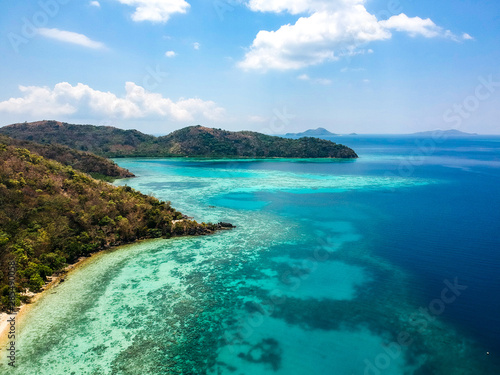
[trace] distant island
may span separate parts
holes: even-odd
[[[357,154],[349,147],[326,140],[310,137],[304,137],[300,139],[292,139],[267,135],[250,131],[244,131],[234,132],[200,126],[191,126],[173,132],[165,136],[159,137],[145,134],[135,130],[125,130],[109,126],[77,125],[53,121],[40,121],[38,122],[13,124],[0,128],[1,133],[13,138],[45,144],[61,144],[80,151],[87,151],[105,157],[206,157],[247,158],[358,158]]]
[[[50,276],[58,273],[68,264],[76,262],[78,258],[109,247],[132,242],[141,239],[190,235],[201,235],[213,233],[217,230],[231,228],[231,224],[225,223],[213,224],[197,223],[171,207],[169,203],[141,193],[127,186],[119,187],[95,179],[71,167],[49,159],[18,145],[4,136],[0,141],[0,288],[0,310],[5,311],[9,305],[8,263],[14,261],[17,268],[16,294],[17,304],[28,301],[30,293],[38,292]],[[57,148],[53,150],[44,146],[29,144],[21,144],[33,149],[37,148],[43,153],[57,152]],[[77,154],[86,158],[85,154]]]
[[[437,129],[437,130],[419,132],[413,133],[392,134],[390,135],[410,136],[420,136],[424,137],[437,136],[460,137],[473,136],[477,136],[477,133],[469,133],[460,131],[456,129],[452,129],[446,130]],[[316,129],[310,129],[303,132],[297,133],[287,133],[283,136],[292,138],[309,137],[314,137],[353,136],[358,136],[359,134],[354,132],[347,134],[339,134],[333,133],[321,127]]]
[[[335,136],[339,134],[332,133],[324,128],[320,127],[316,129],[310,129],[300,133],[288,133],[284,135],[287,137],[324,137]]]
[[[457,137],[468,136],[476,136],[479,134],[475,133],[468,133],[457,130],[456,129],[444,130],[437,129],[437,130],[421,132],[413,133],[409,135],[416,136],[447,136]]]

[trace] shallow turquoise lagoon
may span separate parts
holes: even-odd
[[[476,321],[498,323],[497,318],[483,313],[487,306],[494,314],[496,306],[476,292],[480,287],[497,294],[493,271],[499,263],[495,252],[484,250],[489,256],[479,273],[476,267],[478,249],[496,247],[495,225],[479,219],[489,213],[489,222],[498,218],[483,203],[452,205],[480,182],[484,188],[499,180],[498,166],[484,162],[467,164],[467,170],[456,168],[452,146],[443,144],[444,166],[436,158],[415,166],[411,174],[401,168],[401,157],[413,150],[405,138],[394,150],[381,144],[377,137],[368,148],[355,148],[362,157],[357,161],[257,160],[117,159],[118,164],[132,171],[139,177],[115,182],[171,202],[174,207],[199,221],[229,221],[238,227],[212,236],[146,241],[99,254],[69,276],[66,282],[49,292],[31,309],[20,329],[18,366],[13,374],[325,374],[389,374],[497,374],[498,337]],[[440,301],[442,289],[455,280],[468,286],[451,304]],[[490,205],[499,201],[490,195]],[[7,371],[3,361],[0,371]]]

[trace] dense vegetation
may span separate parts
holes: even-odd
[[[77,150],[88,151],[107,157],[143,156],[152,157],[189,156],[212,157],[275,157],[298,158],[357,158],[356,153],[348,147],[325,140],[309,137],[294,139],[271,136],[249,131],[233,132],[199,126],[193,126],[178,130],[166,136],[158,137],[144,134],[134,130],[125,130],[109,127],[86,125],[74,125],[52,121],[43,121],[39,122],[15,124],[0,128],[0,132],[13,138],[33,141],[46,144],[62,144]]]
[[[275,157],[298,158],[357,158],[356,153],[348,147],[325,140],[309,137],[297,139],[290,139],[262,134],[255,132],[247,131],[233,132],[199,126],[194,126],[178,130],[164,137],[158,138],[157,142],[172,153],[177,153],[181,155],[191,155],[215,157]]]
[[[118,166],[112,161],[103,157],[95,155],[89,152],[78,151],[67,146],[63,146],[58,144],[40,144],[28,141],[13,139],[6,136],[0,135],[0,143],[3,144],[27,149],[45,158],[57,161],[65,165],[70,166],[77,170],[90,174],[94,178],[110,181],[117,178],[123,178],[134,177],[134,174],[127,170]]]
[[[0,309],[6,309],[9,300],[8,273],[8,262],[15,261],[17,265],[16,287],[18,291],[38,291],[44,283],[46,278],[80,257],[110,246],[130,242],[139,239],[185,235],[208,234],[221,227],[221,225],[198,223],[184,218],[182,214],[171,207],[169,202],[163,202],[127,187],[116,187],[103,181],[99,181],[60,163],[46,159],[26,149],[0,143]]]
[[[0,133],[4,134],[13,138],[26,140],[44,144],[58,144],[65,145],[77,150],[91,152],[103,156],[115,156],[132,154],[138,149],[139,145],[146,145],[154,143],[156,137],[144,134],[135,130],[124,130],[108,126],[79,125],[75,125],[53,121],[40,121],[38,122],[14,124],[0,128]]]

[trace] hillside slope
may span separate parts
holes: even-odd
[[[135,130],[124,130],[108,126],[76,125],[54,121],[39,121],[30,123],[20,123],[7,126],[0,128],[0,133],[4,134],[12,138],[26,140],[44,144],[56,144],[65,145],[71,148],[82,151],[88,151],[102,156],[106,156],[110,154],[116,155],[133,153],[139,145],[148,143],[154,141],[156,137],[144,134]]]
[[[56,144],[50,145],[39,144],[34,142],[14,139],[0,134],[0,143],[3,144],[27,149],[45,158],[53,160],[65,165],[70,166],[79,171],[90,174],[92,177],[107,180],[119,178],[123,178],[134,177],[134,174],[126,169],[120,167],[115,163],[109,159],[86,152],[76,150],[69,147]]]
[[[356,153],[348,147],[325,140],[308,137],[297,139],[291,139],[273,136],[247,131],[233,132],[199,126],[192,126],[175,131],[167,136],[159,137],[150,136],[134,130],[125,130],[109,127],[104,127],[88,125],[74,125],[52,121],[40,121],[42,122],[14,124],[0,128],[0,132],[13,138],[32,141],[47,144],[61,144],[78,150],[89,151],[105,157],[166,157],[179,156],[202,157],[270,157],[299,158],[357,158]]]
[[[98,181],[69,167],[42,157],[23,148],[18,148],[0,143],[0,310],[5,309],[9,302],[8,265],[12,260],[17,264],[16,283],[17,291],[38,291],[47,277],[63,268],[66,263],[72,263],[80,257],[110,246],[131,242],[139,239],[188,235],[208,234],[227,225],[203,224],[183,218],[182,214],[171,207],[169,202],[163,202],[127,187],[117,187],[102,181]]]

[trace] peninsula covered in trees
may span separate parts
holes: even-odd
[[[349,147],[326,140],[310,137],[294,139],[272,136],[250,131],[244,131],[234,132],[200,126],[187,127],[173,132],[165,136],[159,137],[145,134],[135,130],[124,130],[108,126],[76,125],[54,121],[41,121],[29,123],[19,123],[0,128],[1,133],[16,139],[20,139],[45,144],[61,144],[80,151],[88,151],[106,157],[210,157],[273,158],[277,157],[288,158],[357,158],[357,154]]]
[[[16,288],[18,292],[38,292],[49,276],[61,270],[69,263],[74,263],[78,258],[112,246],[132,242],[138,239],[207,234],[232,225],[226,223],[212,224],[198,223],[185,217],[182,213],[171,207],[169,202],[164,202],[128,187],[116,187],[106,182],[97,180],[69,166],[43,157],[23,147],[18,147],[9,139],[1,138],[0,146],[0,310],[5,310],[9,304],[8,265],[13,260],[17,266]],[[45,147],[27,144],[31,148],[40,147],[41,152],[49,152]],[[27,297],[17,293],[18,301]]]

